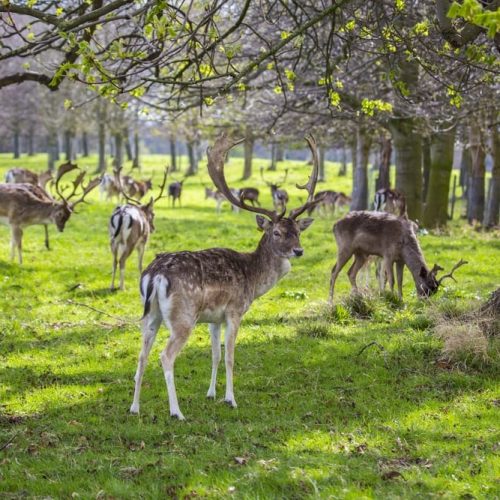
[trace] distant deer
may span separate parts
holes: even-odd
[[[244,187],[239,190],[239,194],[240,200],[244,201],[242,202],[248,201],[253,205],[251,206],[256,206],[254,205],[260,206],[259,200],[258,199],[260,194],[258,189],[253,187]]]
[[[154,205],[161,197],[165,187],[168,169],[165,169],[163,182],[160,188],[160,193],[155,199],[151,198],[147,204],[141,204],[134,198],[130,197],[127,193],[123,192],[124,197],[128,200],[127,204],[116,207],[111,216],[109,224],[110,245],[113,258],[112,280],[110,289],[115,291],[115,282],[116,270],[119,262],[120,274],[119,286],[120,290],[124,290],[124,282],[126,261],[135,248],[138,253],[138,264],[139,272],[142,273],[142,269],[144,250],[150,235],[155,230],[154,223]],[[115,171],[115,182],[121,188],[120,168]]]
[[[326,190],[315,193],[315,199],[321,199],[322,201],[318,203],[316,207],[319,213],[320,209],[324,214],[328,214],[333,215],[336,208],[342,207],[346,205],[351,202],[351,197],[346,195],[342,192],[338,192],[331,190]],[[309,210],[315,210],[313,208]],[[311,216],[311,213],[307,214]]]
[[[126,192],[129,198],[134,198],[140,200],[146,195],[148,191],[152,189],[152,179],[136,180],[129,176],[123,176],[123,185],[122,185],[124,192]]]
[[[178,204],[180,208],[181,204],[181,197],[182,193],[183,185],[185,178],[180,181],[175,181],[168,185],[168,196],[169,200],[172,199],[172,206],[174,209],[175,205],[175,201],[178,200]]]
[[[211,188],[205,187],[205,199],[214,199],[216,203],[216,213],[220,215],[222,204],[223,202],[227,201],[224,195],[218,190],[212,190]],[[238,198],[240,195],[240,190],[236,189],[231,189],[234,196]],[[239,208],[233,205],[231,205],[233,212],[239,212]]]
[[[82,171],[73,182],[73,189],[69,196],[63,196],[59,188],[59,183],[64,175],[78,168],[76,164],[67,163],[60,166],[58,170],[55,185],[56,192],[62,201],[55,201],[40,187],[27,184],[0,184],[0,220],[5,220],[12,230],[11,247],[11,259],[15,258],[15,249],[17,248],[19,263],[22,264],[22,244],[23,228],[31,225],[55,223],[59,231],[63,232],[66,222],[74,211],[75,206],[83,201],[89,192],[99,184],[100,179],[92,179],[85,188],[82,183],[86,173]],[[83,187],[83,193],[76,201],[71,201],[79,187]]]
[[[454,271],[467,262],[461,261],[452,269],[451,273],[437,280],[436,273],[444,269],[436,264],[430,271],[427,266],[416,236],[415,223],[405,218],[382,212],[360,211],[355,211],[350,213],[336,223],[333,227],[333,231],[337,244],[337,263],[332,267],[329,300],[333,300],[335,282],[338,275],[349,259],[354,255],[354,262],[348,271],[348,274],[353,290],[357,291],[356,278],[357,273],[363,266],[369,256],[374,255],[381,257],[388,277],[391,290],[394,290],[393,262],[396,267],[399,298],[402,298],[402,285],[404,264],[408,267],[413,277],[418,295],[424,297],[434,295],[444,278],[451,277]]]
[[[229,150],[241,141],[233,141],[223,134],[208,151],[208,171],[217,189],[233,204],[244,210],[257,213],[257,227],[264,232],[255,252],[241,253],[231,249],[215,248],[208,250],[158,254],[156,258],[142,274],[140,287],[144,308],[142,332],[143,340],[136,373],[134,397],[130,412],[138,414],[142,378],[149,354],[162,320],[170,329],[170,338],[160,357],[166,382],[171,416],[184,420],[178,404],[174,380],[174,362],[197,322],[208,322],[212,345],[212,375],[207,397],[215,399],[217,370],[221,355],[221,324],[226,324],[225,339],[226,388],[225,401],[232,407],[237,407],[233,391],[233,373],[235,341],[242,317],[255,299],[270,290],[291,268],[289,259],[304,254],[300,242],[300,235],[313,221],[309,218],[297,220],[314,202],[313,197],[318,174],[316,143],[310,135],[307,140],[316,161],[307,185],[300,187],[308,190],[308,197],[305,204],[290,212],[289,216],[262,208],[249,205],[233,195],[226,182],[224,174],[224,160]]]
[[[40,175],[27,169],[19,168],[13,168],[8,170],[5,176],[5,183],[26,183],[39,186],[46,191],[46,185],[48,181],[52,180],[53,176],[51,171],[42,172]]]
[[[374,207],[375,211],[381,211],[393,214],[399,216],[407,216],[406,198],[400,191],[391,189],[380,189],[375,193],[374,202]]]
[[[105,199],[108,200],[114,196],[119,197],[120,195],[120,187],[116,183],[115,177],[107,173],[102,176],[99,188],[100,196],[101,201]]]
[[[288,169],[285,169],[285,175],[280,183],[270,183],[264,179],[263,170],[264,170],[262,166],[260,170],[262,180],[270,187],[274,208],[277,213],[281,212],[286,210],[286,206],[289,200],[288,194],[286,190],[280,188],[286,181],[288,174]]]
[[[38,196],[46,199],[47,200],[52,199],[46,188],[46,183],[53,179],[51,170],[38,174],[27,169],[19,168],[13,168],[8,170],[5,177],[7,183],[24,183],[39,187],[42,190],[33,190]],[[44,224],[45,240],[45,246],[47,250],[50,250],[49,236],[48,231],[48,224]]]

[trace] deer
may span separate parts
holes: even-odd
[[[249,201],[253,206],[258,205],[256,206],[260,206],[259,199],[258,201],[259,195],[260,193],[258,189],[253,187],[244,187],[239,190],[239,196],[242,201]]]
[[[121,192],[120,190],[120,186],[116,184],[116,180],[112,175],[105,173],[102,177],[99,187],[100,197],[101,201],[105,199],[108,200],[114,196],[119,197]]]
[[[272,198],[275,211],[279,212],[285,209],[289,199],[287,191],[283,189],[279,187],[285,183],[288,175],[288,169],[285,169],[285,174],[283,180],[279,183],[271,183],[265,180],[263,174],[264,167],[261,167],[260,170],[262,180],[270,187],[271,193]]]
[[[46,185],[53,177],[52,172],[49,170],[40,174],[34,172],[27,169],[21,168],[13,168],[8,170],[5,176],[5,183],[25,183],[35,185],[40,187],[46,191]]]
[[[403,217],[407,216],[406,198],[400,191],[387,188],[378,190],[375,194],[374,201],[374,211],[383,211]]]
[[[160,188],[160,194],[155,198],[151,197],[148,203],[143,204],[123,191],[124,196],[129,203],[116,207],[111,216],[109,223],[110,246],[113,257],[112,279],[110,288],[111,292],[115,290],[115,279],[118,262],[120,268],[119,289],[123,291],[125,288],[125,269],[126,261],[135,248],[138,253],[138,263],[139,273],[142,273],[143,267],[143,259],[144,251],[150,235],[155,230],[154,221],[154,204],[162,197],[165,186],[168,173],[168,168],[165,169],[163,182]],[[115,170],[115,183],[121,188],[120,168]]]
[[[125,192],[126,191],[129,198],[134,198],[140,200],[145,196],[148,191],[152,189],[152,179],[136,180],[129,176],[123,176],[124,184],[123,188]]]
[[[205,199],[214,199],[216,203],[216,213],[219,214],[221,213],[221,207],[223,202],[227,201],[223,194],[218,190],[212,190],[211,188],[205,187]],[[235,197],[240,197],[240,189],[230,189]],[[239,212],[239,208],[233,205],[231,205],[233,212]]]
[[[59,183],[64,175],[78,168],[75,164],[67,163],[59,166],[55,183],[55,190],[62,201],[56,201],[41,188],[30,184],[0,184],[0,220],[4,220],[11,228],[12,235],[11,240],[11,259],[15,260],[15,250],[17,249],[19,264],[22,264],[22,245],[23,229],[31,225],[55,223],[60,232],[64,231],[65,225],[79,203],[83,202],[90,191],[100,183],[100,178],[93,179],[84,187],[82,183],[87,172],[81,171],[73,182],[73,188],[68,197],[64,196],[59,188]],[[83,188],[83,193],[78,199],[71,201],[79,187]]]
[[[224,248],[158,254],[141,276],[140,291],[144,307],[142,330],[142,344],[135,376],[135,390],[130,412],[138,415],[142,380],[148,357],[159,328],[163,320],[170,331],[168,342],[160,357],[166,383],[171,416],[180,420],[185,420],[178,403],[174,379],[174,363],[180,351],[187,341],[196,323],[208,323],[212,348],[212,372],[207,397],[214,400],[216,393],[216,382],[218,366],[221,358],[221,327],[225,323],[225,355],[226,381],[225,402],[233,408],[237,407],[233,386],[233,376],[235,341],[242,318],[255,299],[270,290],[291,268],[290,259],[301,257],[304,251],[300,243],[300,234],[310,226],[314,219],[309,218],[297,219],[311,206],[318,175],[318,159],[316,142],[311,135],[306,138],[316,160],[307,184],[296,187],[307,190],[308,198],[302,206],[293,210],[285,218],[285,210],[278,212],[251,205],[234,196],[227,184],[224,172],[224,161],[229,151],[244,140],[233,140],[223,133],[207,151],[209,174],[217,189],[234,205],[243,210],[256,213],[257,228],[264,232],[255,251],[246,253]]]
[[[174,209],[175,205],[175,201],[178,200],[179,208],[181,205],[181,197],[182,193],[183,185],[185,178],[180,181],[175,181],[168,185],[168,199],[172,198],[172,206]]]
[[[46,188],[47,183],[54,178],[50,170],[38,174],[27,169],[19,168],[13,168],[8,170],[5,177],[6,183],[24,183],[35,186],[40,189],[32,190],[33,194],[47,200],[52,199]],[[50,250],[50,246],[48,230],[48,225],[44,223],[45,241],[45,246],[47,250]]]
[[[396,264],[397,281],[399,298],[402,299],[402,290],[403,270],[405,265],[409,268],[414,280],[417,293],[419,297],[428,297],[436,293],[443,280],[449,277],[453,278],[453,272],[467,262],[462,260],[453,268],[450,274],[445,275],[438,280],[435,275],[444,269],[436,263],[432,269],[428,268],[416,236],[416,224],[406,218],[383,212],[361,211],[352,211],[333,225],[334,236],[337,243],[337,261],[331,272],[329,302],[333,303],[334,287],[338,275],[349,259],[354,255],[354,262],[347,272],[353,291],[357,292],[356,277],[358,271],[362,268],[369,256],[376,255],[382,258],[391,289],[394,289],[393,263]]]

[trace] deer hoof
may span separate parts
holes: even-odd
[[[215,400],[216,396],[215,392],[213,392],[209,391],[206,396],[207,398],[208,399]]]
[[[138,415],[139,413],[139,405],[133,404],[132,405],[130,408],[130,413],[133,415]]]
[[[236,408],[237,406],[236,402],[235,400],[225,399],[224,402],[233,408]]]
[[[182,413],[178,412],[180,413],[171,413],[171,417],[179,420],[180,421],[186,420]]]

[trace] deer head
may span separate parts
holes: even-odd
[[[429,272],[425,267],[421,268],[419,276],[421,280],[417,287],[418,294],[419,296],[428,297],[436,293],[443,280],[447,278],[450,278],[456,281],[452,274],[460,267],[468,263],[462,259],[452,268],[451,272],[443,276],[438,280],[436,277],[437,273],[445,269],[435,263],[433,267]]]

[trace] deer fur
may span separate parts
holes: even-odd
[[[142,273],[143,267],[143,258],[145,247],[150,235],[154,230],[154,216],[153,205],[154,201],[152,197],[148,204],[142,205],[130,205],[128,204],[116,207],[110,219],[109,227],[110,245],[111,251],[113,255],[113,266],[112,273],[111,290],[115,290],[115,276],[118,263],[120,268],[120,273],[119,286],[120,290],[124,290],[125,266],[127,258],[130,256],[134,249],[137,249],[138,255],[138,264],[139,272]]]
[[[402,298],[402,288],[403,266],[407,266],[412,274],[418,295],[427,296],[434,294],[437,290],[439,284],[436,278],[437,271],[443,269],[436,265],[431,271],[427,266],[416,236],[415,223],[405,218],[384,212],[354,211],[347,215],[333,226],[333,231],[337,244],[337,263],[332,267],[330,286],[330,301],[333,301],[334,286],[338,275],[349,259],[354,255],[354,262],[348,271],[348,274],[353,290],[357,291],[356,278],[358,271],[362,268],[369,256],[376,255],[383,259],[383,267],[386,271],[391,289],[394,287],[393,263],[396,264],[397,281],[399,297]]]
[[[225,181],[223,167],[226,154],[235,145],[242,141],[232,141],[223,134],[208,152],[208,169],[213,182],[229,201],[240,208],[257,213],[257,227],[264,232],[255,252],[243,253],[231,249],[217,248],[206,250],[159,254],[142,274],[140,287],[144,308],[142,332],[143,341],[135,377],[135,392],[130,412],[138,414],[141,385],[144,371],[150,351],[162,320],[170,330],[170,338],[160,357],[167,388],[171,416],[184,420],[178,403],[174,379],[174,364],[177,356],[187,341],[196,323],[201,322],[209,324],[212,347],[212,375],[207,397],[215,399],[217,370],[221,357],[221,327],[225,324],[225,350],[226,384],[225,400],[232,408],[237,406],[233,389],[233,373],[235,341],[242,318],[255,299],[270,290],[291,268],[290,259],[301,256],[303,252],[300,242],[300,234],[313,222],[310,218],[294,220],[306,210],[312,199],[317,178],[318,168],[316,163],[310,180],[305,188],[309,191],[308,203],[290,213],[289,217],[258,207],[247,205],[232,194]],[[311,137],[311,148],[316,145]]]

